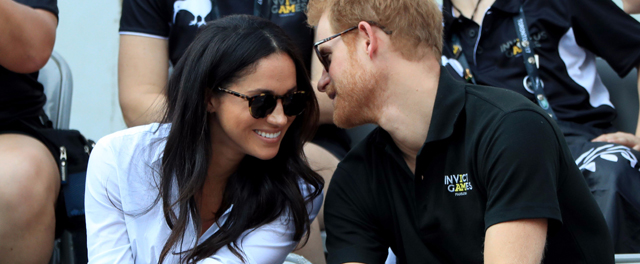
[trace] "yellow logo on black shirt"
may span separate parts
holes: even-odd
[[[307,6],[308,0],[273,0],[273,5],[271,8],[271,12],[274,14],[278,14],[281,16],[290,16],[300,12],[304,12]]]
[[[467,195],[467,192],[473,189],[471,182],[469,180],[468,173],[463,174],[447,175],[444,176],[444,183],[448,191],[455,194],[455,196],[463,196]]]

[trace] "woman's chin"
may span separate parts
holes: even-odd
[[[278,153],[277,151],[262,151],[262,152],[250,154],[252,156],[261,160],[270,160],[276,157]]]

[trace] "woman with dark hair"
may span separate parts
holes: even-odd
[[[310,168],[303,155],[303,144],[311,137],[318,118],[318,107],[303,63],[295,47],[280,28],[267,20],[238,14],[214,21],[204,26],[176,66],[167,86],[167,108],[163,122],[129,129],[112,134],[100,140],[93,151],[89,164],[85,199],[89,262],[101,263],[282,263],[287,255],[303,238],[322,203],[323,179]]]

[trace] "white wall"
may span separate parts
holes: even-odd
[[[119,107],[117,95],[117,65],[118,43],[118,30],[121,6],[119,0],[58,0],[59,14],[60,19],[57,31],[57,36],[54,49],[64,57],[72,71],[74,87],[71,114],[70,127],[81,131],[86,137],[96,140],[103,136],[118,130],[125,128],[124,122]]]
[[[71,128],[78,129],[89,138],[96,140],[105,135],[125,128],[118,102],[117,93],[117,65],[118,43],[118,30],[121,4],[119,0],[57,0],[60,11],[60,20],[58,28],[55,50],[63,56],[70,66],[73,76],[74,88],[72,110],[70,124]],[[621,0],[613,0],[617,4],[621,6]],[[635,16],[638,20],[640,16]]]

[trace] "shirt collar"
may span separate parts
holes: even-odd
[[[496,0],[492,7],[493,8],[501,10],[505,12],[515,14],[519,13],[519,9],[523,4],[524,0]]]
[[[455,123],[459,116],[465,103],[465,83],[455,80],[449,73],[445,67],[441,67],[438,88],[435,101],[430,125],[425,143],[431,142],[444,139],[450,136],[453,132]]]
[[[450,136],[453,132],[455,124],[465,104],[465,83],[454,79],[446,68],[441,66],[440,70],[440,74],[436,97],[433,110],[432,117],[425,145],[430,142],[444,139]],[[376,144],[381,147],[386,147],[393,142],[389,134],[381,128],[377,128],[381,130],[376,139]]]
[[[523,5],[524,0],[496,0],[492,6],[493,9],[497,9],[505,12],[515,14],[519,13],[520,6]],[[444,22],[447,24],[452,23],[455,18],[453,15],[453,6],[451,0],[444,0],[442,6],[443,13],[444,17]]]

